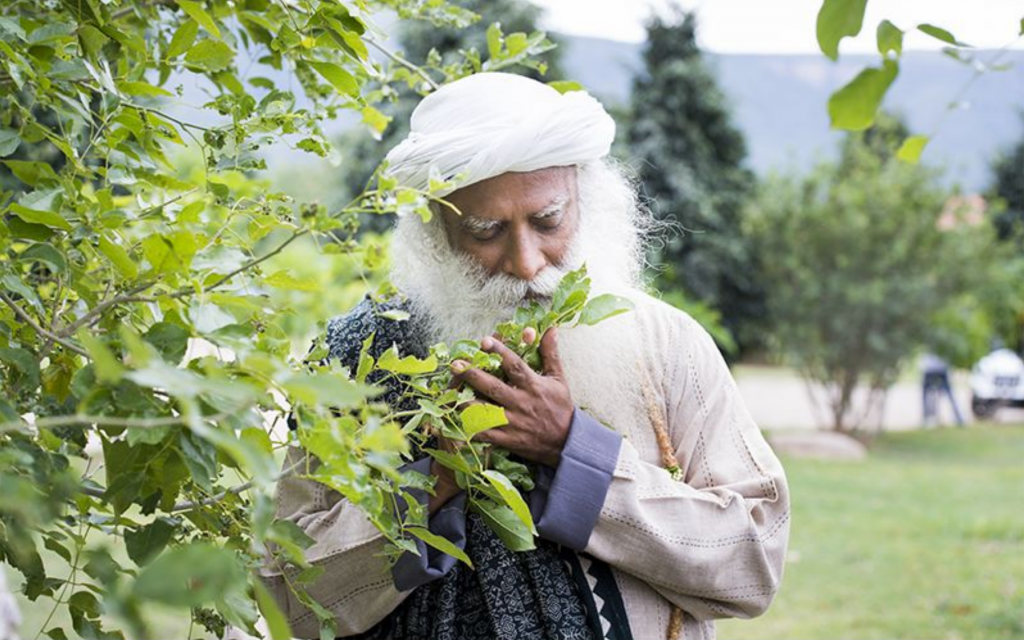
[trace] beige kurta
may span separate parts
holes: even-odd
[[[764,612],[779,588],[789,531],[789,496],[783,468],[745,408],[727,368],[711,338],[691,317],[645,294],[632,293],[637,309],[599,325],[562,332],[562,354],[574,401],[591,415],[625,436],[607,498],[585,552],[613,565],[635,639],[664,638],[673,603],[684,611],[683,635],[687,640],[714,638],[714,618],[755,616]],[[316,541],[306,555],[326,571],[309,593],[337,616],[340,635],[363,632],[387,615],[409,594],[397,591],[381,557],[376,557],[384,541],[365,517],[337,494],[309,481],[288,478],[278,485],[279,517],[292,519]],[[289,594],[280,571],[267,566],[264,578],[283,606],[295,633],[301,637],[317,636],[316,618]],[[662,467],[652,419],[666,424],[683,478],[676,482]],[[609,345],[609,336],[622,336]]]

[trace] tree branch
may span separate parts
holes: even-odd
[[[221,492],[211,497],[198,501],[186,501],[175,504],[170,511],[172,513],[187,511],[197,507],[210,506],[219,502],[232,495],[237,495],[251,488],[256,484],[255,481],[249,481]],[[284,470],[273,479],[276,481],[291,476],[296,471],[305,464],[305,460],[301,460]]]
[[[14,311],[15,315],[28,325],[39,335],[61,345],[68,350],[88,358],[90,357],[87,351],[60,336],[45,329],[37,323],[22,309],[10,298],[2,292],[0,292],[0,298]]]
[[[392,52],[387,49],[372,38],[367,38],[365,41],[393,61],[417,74],[423,78],[433,90],[439,89],[440,85],[426,74],[424,69],[414,64]]]
[[[169,416],[153,418],[141,418],[78,414],[38,418],[32,423],[37,429],[70,426],[96,426],[138,428],[146,429],[186,424],[188,419],[186,416]],[[23,420],[0,423],[0,433],[15,431],[23,431],[26,424]],[[216,421],[229,416],[227,412],[202,417],[202,419]]]

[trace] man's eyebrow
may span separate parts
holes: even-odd
[[[535,219],[542,219],[554,216],[562,212],[564,209],[568,200],[567,196],[560,196],[538,212],[534,213],[531,217]]]
[[[471,232],[486,232],[494,229],[504,224],[502,221],[478,217],[473,215],[464,213],[458,220],[459,226]],[[563,211],[568,200],[566,196],[561,196],[540,210],[529,216],[534,219],[545,219],[559,214]]]
[[[476,217],[465,213],[458,221],[459,226],[471,232],[482,232],[489,231],[501,225],[502,221]]]

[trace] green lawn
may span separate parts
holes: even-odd
[[[797,640],[802,638],[869,639],[1024,639],[1024,426],[999,425],[887,434],[875,442],[866,461],[847,463],[784,459],[794,503],[792,533],[782,589],[771,609],[763,617],[749,621],[730,620],[719,623],[719,638],[725,640],[763,638]]]

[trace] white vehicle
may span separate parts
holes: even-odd
[[[1011,406],[1024,407],[1024,360],[1012,350],[1003,348],[996,350],[979,360],[972,370],[971,379],[972,400],[971,405],[973,414],[979,419],[991,417],[1000,406]]]

